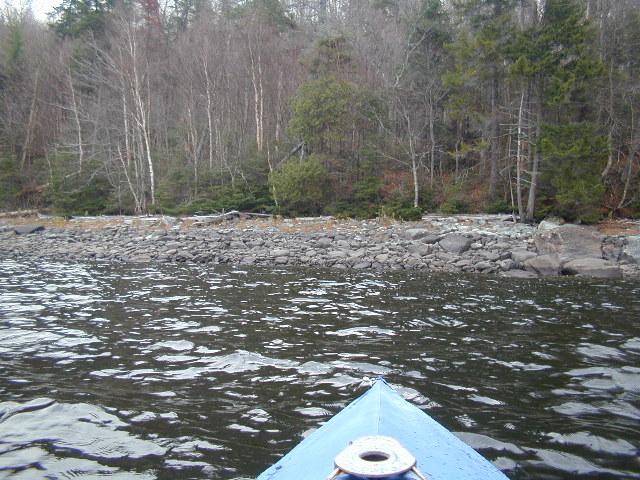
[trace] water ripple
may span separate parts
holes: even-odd
[[[233,478],[254,476],[360,393],[378,376],[384,375],[404,397],[425,410],[506,471],[512,479],[546,478],[556,480],[586,476],[620,479],[639,478],[638,449],[640,445],[640,324],[640,283],[623,281],[607,285],[586,280],[551,279],[544,282],[500,281],[491,277],[311,270],[234,269],[219,267],[42,263],[0,260],[0,478]]]

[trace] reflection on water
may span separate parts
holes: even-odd
[[[55,263],[37,264],[0,260],[0,478],[236,478],[256,475],[365,389],[368,378],[384,375],[409,400],[421,407],[516,479],[611,478],[640,478],[640,283],[625,281],[609,284],[576,280],[508,280],[490,277],[311,270],[276,270],[133,265],[116,266]]]

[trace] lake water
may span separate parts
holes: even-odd
[[[603,282],[574,279],[517,280],[483,276],[292,269],[280,270],[162,265],[110,265],[0,260],[0,478],[150,478],[252,478],[366,389],[367,380],[382,375],[406,397],[489,458],[512,479],[640,478],[640,281]]]

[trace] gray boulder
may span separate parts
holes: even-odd
[[[496,261],[500,259],[501,259],[501,254],[495,252],[489,251],[487,252],[480,252],[479,255],[483,257],[485,260],[490,261]]]
[[[473,266],[473,262],[471,259],[467,258],[464,258],[460,260],[456,262],[455,261],[455,266],[459,267],[457,268],[462,268],[469,267]]]
[[[404,233],[404,237],[409,240],[417,240],[427,236],[430,232],[426,229],[422,228],[416,228],[412,229],[407,229]]]
[[[581,226],[570,224],[566,224],[549,230],[537,232],[534,237],[535,244],[540,254],[557,254],[562,261],[569,261],[578,258],[602,258],[602,250],[603,236],[598,233],[594,228]]]
[[[14,232],[18,235],[29,234],[42,231],[46,228],[42,225],[21,225],[20,226],[16,226],[13,228]]]
[[[540,222],[537,228],[539,232],[550,230],[558,227],[566,223],[563,219],[556,217],[549,217]]]
[[[318,247],[323,248],[327,248],[333,244],[332,239],[331,239],[327,237],[323,237],[319,239],[318,238],[317,245]]]
[[[515,261],[511,259],[507,259],[500,261],[498,264],[501,270],[506,271],[512,270],[517,268],[517,265]]]
[[[446,263],[452,263],[457,261],[460,259],[457,255],[444,252],[437,252],[435,255],[437,259],[438,259]]]
[[[625,244],[622,249],[621,260],[626,263],[631,263],[640,264],[640,235],[626,237]]]
[[[430,254],[432,251],[432,247],[429,245],[421,243],[416,243],[408,246],[407,250],[411,253],[421,256],[425,256]]]
[[[603,243],[602,248],[603,258],[610,261],[616,262],[620,261],[622,254],[623,248],[625,244],[625,239],[618,237],[607,237]]]
[[[520,278],[524,279],[533,278],[537,278],[536,274],[532,272],[523,270],[510,270],[505,272],[501,275],[504,277],[513,278]]]
[[[611,279],[622,278],[622,271],[618,266],[604,259],[590,258],[579,258],[566,263],[562,269],[562,274],[599,278],[604,278]]]
[[[537,256],[536,253],[526,250],[515,250],[511,251],[511,258],[516,262],[520,264],[522,264],[527,261],[527,260],[536,256]]]
[[[559,256],[556,254],[548,254],[534,257],[527,260],[524,263],[526,270],[542,276],[554,276],[560,274],[561,266],[561,262]]]
[[[371,262],[365,261],[357,263],[352,267],[355,269],[366,269],[371,267]]]
[[[383,263],[387,262],[389,259],[389,255],[385,253],[384,253],[377,255],[375,258],[376,262]]]
[[[488,261],[481,261],[474,265],[476,269],[481,271],[488,270],[495,267],[495,265]]]
[[[440,238],[440,236],[436,234],[430,234],[421,238],[420,241],[426,244],[433,244],[437,243]]]
[[[439,243],[442,248],[446,251],[452,253],[460,254],[468,250],[473,242],[473,239],[457,234],[449,234],[444,237]]]

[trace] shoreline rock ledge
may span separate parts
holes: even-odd
[[[612,235],[602,234],[596,227],[542,222],[538,227],[515,223],[507,215],[427,215],[417,222],[388,222],[377,220],[340,220],[328,217],[290,219],[250,218],[234,215],[223,221],[216,217],[80,217],[66,221],[52,217],[0,219],[0,259],[63,259],[72,261],[123,262],[184,262],[204,264],[329,267],[341,269],[414,270],[495,274],[515,278],[530,278],[565,275],[613,279],[628,277],[640,278],[640,222],[627,221],[628,230]]]

